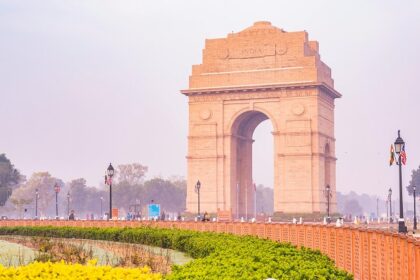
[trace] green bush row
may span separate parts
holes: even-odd
[[[173,271],[164,278],[169,279],[253,279],[260,280],[268,278],[285,279],[354,279],[348,273],[335,267],[333,262],[326,256],[322,255],[319,251],[303,248],[297,248],[289,244],[276,242],[249,236],[244,237],[227,234],[170,229],[161,229],[148,227],[130,228],[88,228],[66,227],[0,227],[0,235],[17,235],[90,239],[116,241],[131,243],[136,243],[178,250],[186,253],[195,259],[183,266],[173,266]]]

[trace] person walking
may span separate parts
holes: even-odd
[[[202,222],[203,220],[203,222],[210,221],[210,220],[209,216],[207,212],[205,212],[203,216]]]
[[[74,210],[71,210],[71,212],[68,218],[70,220],[75,220]]]

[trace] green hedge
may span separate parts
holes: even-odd
[[[318,251],[303,248],[299,249],[289,244],[280,243],[249,236],[244,237],[227,234],[170,229],[160,229],[148,227],[132,228],[87,228],[65,227],[0,227],[0,235],[17,235],[91,239],[116,241],[143,244],[178,250],[188,254],[195,259],[183,266],[174,266],[171,274],[167,275],[165,279],[253,279],[260,280],[268,278],[281,279],[354,279],[351,275],[335,267],[332,261]]]

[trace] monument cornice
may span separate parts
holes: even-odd
[[[270,134],[277,136],[297,135],[319,135],[324,137],[330,140],[335,142],[336,140],[336,138],[322,132],[317,131],[301,132],[303,131],[298,132],[282,131],[274,131]]]
[[[322,152],[302,152],[298,153],[294,152],[287,152],[285,153],[277,153],[277,156],[280,157],[321,157],[329,159],[335,161],[337,161],[337,158],[334,156],[328,155]]]
[[[299,135],[307,135],[318,136],[316,135],[322,136],[330,140],[331,141],[336,142],[336,138],[329,135],[328,134],[317,131],[303,132],[292,132],[284,131],[286,132],[280,131],[274,131],[270,133],[275,136]],[[205,139],[224,138],[228,138],[232,137],[247,141],[253,142],[256,140],[252,139],[248,139],[244,137],[228,133],[224,133],[226,134],[206,135],[195,135],[191,134],[186,137],[189,139]]]
[[[197,88],[192,88],[184,90],[181,90],[181,93],[187,96],[205,95],[212,94],[216,94],[250,92],[261,92],[294,89],[319,88],[328,95],[333,98],[340,98],[342,95],[337,91],[328,85],[324,83],[314,82],[303,82],[297,83],[265,84],[253,85],[237,86],[219,87]]]
[[[190,160],[199,159],[222,159],[226,157],[225,155],[198,155],[200,156],[194,155],[190,155],[190,154],[186,156],[186,159]]]

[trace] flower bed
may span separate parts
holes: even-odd
[[[108,265],[122,267],[131,267],[148,266],[154,272],[164,274],[164,275],[171,271],[171,265],[174,264],[182,265],[193,260],[184,253],[170,249],[138,244],[101,240],[57,238],[47,237],[15,236],[0,235],[0,263],[7,267],[11,264],[14,266],[27,264],[35,260],[42,261],[49,261],[54,262],[63,260],[67,263],[77,263],[84,264],[89,260],[96,259],[98,265]],[[23,254],[23,248],[32,253],[31,258],[24,262],[12,262],[15,260],[20,260],[29,254]],[[21,248],[19,251],[15,248]]]
[[[35,262],[25,266],[12,267],[6,268],[0,265],[0,278],[3,279],[60,279],[83,279],[88,280],[107,279],[146,280],[160,280],[162,275],[151,273],[150,269],[146,267],[142,268],[115,268],[108,266],[96,266],[94,262],[87,263],[89,265],[73,264],[67,264],[62,261],[54,263],[48,262]]]
[[[171,274],[165,276],[166,279],[262,279],[270,278],[283,279],[354,279],[351,275],[335,267],[332,261],[318,251],[303,248],[299,249],[289,244],[280,243],[248,236],[243,237],[226,234],[169,229],[160,229],[148,227],[119,229],[115,228],[85,228],[63,227],[5,227],[0,229],[0,234],[11,235],[46,236],[50,237],[91,239],[116,241],[149,245],[175,249],[189,254],[194,260],[182,266],[174,266]]]

